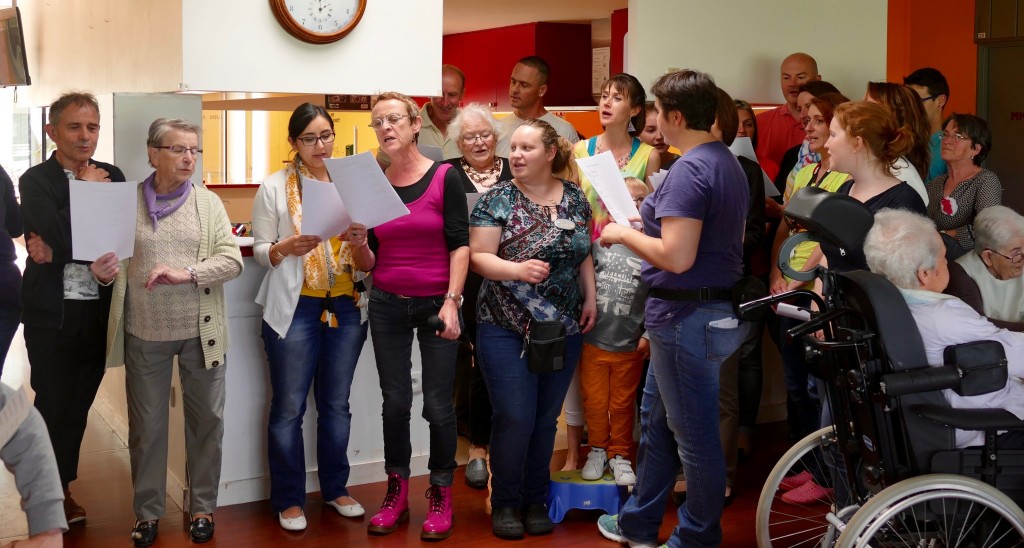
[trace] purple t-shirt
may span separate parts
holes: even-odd
[[[718,140],[694,147],[674,163],[661,185],[645,200],[640,209],[646,235],[661,238],[661,219],[665,217],[678,217],[702,220],[703,224],[694,264],[687,272],[676,274],[661,270],[644,261],[642,268],[642,280],[652,288],[675,289],[697,289],[701,287],[731,288],[742,276],[742,244],[749,198],[748,183],[741,166],[728,148]],[[668,301],[649,296],[647,303],[646,326],[650,328],[673,324],[693,311],[699,303],[692,301]]]

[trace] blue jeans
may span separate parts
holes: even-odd
[[[637,483],[620,513],[619,524],[629,540],[656,543],[667,495],[673,484],[681,461],[687,480],[687,501],[678,510],[679,523],[668,542],[668,546],[719,546],[722,536],[720,524],[726,481],[726,471],[718,424],[719,370],[722,362],[736,350],[745,337],[748,327],[744,322],[733,328],[710,326],[712,322],[734,318],[730,302],[710,302],[671,325],[650,329],[651,363],[641,408],[641,438],[638,453]]]
[[[349,402],[351,387],[357,362],[367,335],[367,325],[360,325],[360,313],[351,298],[339,297],[333,300],[338,327],[333,328],[320,321],[324,298],[300,296],[291,324],[285,337],[281,338],[265,321],[262,325],[262,335],[269,362],[272,395],[268,431],[268,448],[271,485],[271,504],[276,513],[294,506],[303,507],[305,498],[306,470],[302,426],[308,395],[312,385],[317,411],[317,444],[318,474],[323,499],[329,501],[349,494],[346,487],[350,472],[347,455],[351,418]]]
[[[370,294],[369,321],[383,399],[383,426],[385,469],[386,473],[396,473],[405,478],[409,478],[411,456],[410,425],[413,396],[411,350],[414,330],[418,339],[421,358],[421,382],[423,398],[422,416],[429,424],[430,453],[428,461],[431,485],[451,486],[456,466],[457,424],[453,401],[453,390],[459,341],[440,338],[427,323],[428,318],[437,315],[444,303],[444,296],[406,298],[373,287]]]
[[[477,346],[481,369],[488,389],[493,410],[490,446],[491,482],[492,491],[491,502],[494,508],[508,507],[519,508],[525,504],[546,503],[550,478],[550,462],[554,444],[557,420],[582,349],[582,334],[566,336],[566,353],[563,370],[546,374],[535,374],[528,371],[525,357],[521,357],[524,338],[517,333],[488,323],[477,323]]]
[[[787,420],[789,427],[791,441],[796,442],[819,429],[820,403],[815,388],[815,378],[810,375],[810,370],[805,357],[804,344],[799,340],[787,341],[786,331],[803,323],[800,320],[779,316],[779,346],[783,367],[784,383],[787,393]],[[793,300],[794,305],[809,306],[809,299]]]

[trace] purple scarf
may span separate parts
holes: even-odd
[[[155,172],[144,181],[143,186],[144,197],[148,212],[153,224],[153,229],[157,230],[158,219],[161,219],[171,214],[181,207],[189,197],[192,186],[191,181],[187,181],[182,184],[173,192],[166,194],[157,194],[155,188]],[[175,202],[161,206],[158,208],[156,204],[157,200],[169,200],[177,198]]]

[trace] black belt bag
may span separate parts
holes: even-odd
[[[566,326],[559,320],[552,320],[544,321],[530,320],[525,333],[523,353],[526,357],[529,372],[536,374],[545,374],[562,370],[564,366],[566,343]]]
[[[734,313],[738,318],[742,317],[738,307],[743,303],[765,297],[768,293],[767,288],[761,280],[754,276],[744,276],[731,288],[702,287],[697,289],[677,289],[651,288],[649,294],[656,298],[664,300],[701,302],[722,301],[731,301]],[[756,321],[767,312],[767,307],[763,307],[753,314],[748,313],[745,319],[749,321]],[[760,317],[750,317],[758,314]]]

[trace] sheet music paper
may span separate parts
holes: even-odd
[[[369,228],[373,228],[396,218],[409,214],[409,210],[401,200],[379,166],[371,153],[366,152],[353,156],[324,160],[333,183],[352,221],[362,224]]]
[[[133,257],[138,208],[138,182],[98,182],[69,180],[72,235],[72,259],[92,262],[108,252],[114,252],[119,260]]]
[[[639,212],[633,199],[624,183],[624,179],[611,153],[607,151],[596,155],[584,158],[577,158],[576,163],[597,192],[612,217],[616,222],[625,226],[630,226],[629,218],[639,218]]]
[[[334,184],[302,177],[302,208],[301,231],[302,235],[316,235],[325,240],[335,237],[347,230],[352,221],[339,193]]]

